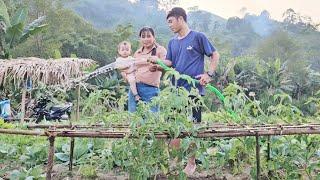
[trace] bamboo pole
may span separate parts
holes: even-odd
[[[293,125],[244,125],[246,126],[240,125],[223,125],[215,124],[217,125],[213,125],[205,127],[200,128],[199,130],[211,132],[212,131],[223,130],[223,129],[227,130],[232,129],[241,130],[254,130],[269,129],[298,128],[316,128],[320,127],[320,124],[313,124]],[[33,125],[27,125],[27,128],[31,129],[40,128],[46,129],[54,127],[58,129],[61,128],[70,128],[74,127],[76,129],[88,129],[92,128],[95,129],[99,128],[99,130],[114,128],[129,128],[129,125],[125,124],[116,124],[104,125],[100,124],[90,125],[68,125],[54,124],[50,125],[40,124],[35,124]]]
[[[288,126],[273,126],[265,127],[267,126],[259,127],[238,127],[234,126],[228,127],[226,126],[222,127],[217,127],[211,128],[213,127],[207,128],[208,129],[204,132],[209,132],[211,131],[216,132],[214,131],[224,132],[222,131],[229,132],[234,131],[236,132],[241,130],[252,131],[270,130],[279,130],[287,128],[297,129],[306,128],[320,128],[320,125],[292,125]]]
[[[97,129],[95,128],[104,127],[101,125],[74,125],[70,124],[68,125],[54,124],[50,125],[40,124],[36,124],[34,125],[27,125],[27,128],[30,129],[37,129],[35,128],[46,129],[53,128],[53,127],[57,129],[62,128],[66,128],[83,129],[87,129],[92,128]]]
[[[68,125],[54,124],[50,125],[40,124],[36,124],[34,125],[27,125],[27,128],[30,129],[38,129],[36,128],[43,129],[48,129],[54,127],[58,129],[65,128],[83,129],[96,129],[98,128],[99,130],[106,129],[124,129],[129,128],[129,125],[113,125],[107,126],[96,124],[98,125]]]
[[[179,137],[180,138],[191,136],[198,138],[206,138],[229,137],[236,137],[253,136],[257,135],[262,136],[268,136],[287,135],[316,134],[320,134],[320,128],[308,127],[304,127],[302,128],[295,128],[271,129],[267,130],[263,129],[250,130],[242,129],[237,130],[233,129],[230,131],[224,129],[220,131],[220,130],[199,132],[195,135],[188,132],[182,132]],[[53,130],[49,129],[48,132],[57,133],[57,137],[72,137],[105,138],[122,138],[127,137],[134,138],[139,138],[130,133],[129,129],[126,131],[117,131],[111,130],[107,131],[99,130],[81,130],[83,131],[75,130]],[[0,129],[0,133],[6,134],[10,134],[31,135],[46,136],[45,132],[25,130]],[[171,138],[167,133],[162,133],[154,133],[156,138]],[[148,133],[144,135],[152,134]]]
[[[36,136],[47,136],[47,134],[43,131],[38,131],[22,130],[6,129],[0,129],[0,134],[6,134],[21,135]]]
[[[259,136],[266,136],[271,135],[275,136],[280,135],[292,135],[311,134],[320,134],[320,129],[318,128],[316,129],[307,128],[303,129],[291,129],[275,130],[257,131],[246,131],[244,130],[236,132],[230,132],[224,131],[226,132],[202,133],[198,133],[197,137],[201,138],[220,137],[238,137],[251,136],[255,136],[257,132]]]

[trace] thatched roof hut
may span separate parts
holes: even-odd
[[[26,58],[22,58],[6,60],[0,60],[0,86],[5,87],[7,84],[14,83],[15,86],[19,86],[28,79],[32,80],[34,86],[40,83],[43,83],[47,85],[53,85],[65,83],[69,81],[69,79],[78,77],[83,75],[82,69],[90,66],[94,64],[94,61],[90,59],[66,58],[58,59],[50,59],[48,60],[31,57]]]

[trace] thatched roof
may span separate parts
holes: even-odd
[[[0,60],[0,86],[4,86],[9,83],[14,83],[15,86],[19,86],[22,82],[29,78],[33,81],[33,85],[37,85],[39,83],[43,83],[47,85],[53,85],[60,84],[68,82],[70,78],[75,78],[83,75],[82,68],[88,67],[94,64],[94,61],[89,59],[66,58],[58,59],[49,59],[49,60],[30,57],[28,58],[24,58],[5,60]]]

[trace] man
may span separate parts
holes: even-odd
[[[197,85],[200,95],[204,95],[204,85],[210,82],[215,73],[219,60],[219,55],[215,48],[209,41],[207,37],[202,33],[194,31],[189,29],[187,22],[187,16],[184,8],[177,7],[168,12],[167,18],[167,22],[170,28],[177,35],[171,39],[168,45],[167,53],[166,58],[166,64],[171,64],[179,73],[188,75],[199,80],[200,83]],[[187,165],[183,171],[188,175],[194,174],[196,168],[195,157],[194,154],[188,161]],[[195,122],[201,122],[201,109],[193,109],[192,115]],[[192,85],[185,80],[178,80],[176,86],[183,87],[190,91]],[[204,72],[204,55],[210,57],[210,61],[209,70],[206,72]],[[172,148],[180,148],[180,139],[176,139],[171,141]]]

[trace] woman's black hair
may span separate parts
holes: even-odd
[[[155,38],[155,36],[153,28],[146,26],[142,28],[139,33],[139,37],[141,37],[142,33],[146,32],[150,32]]]

